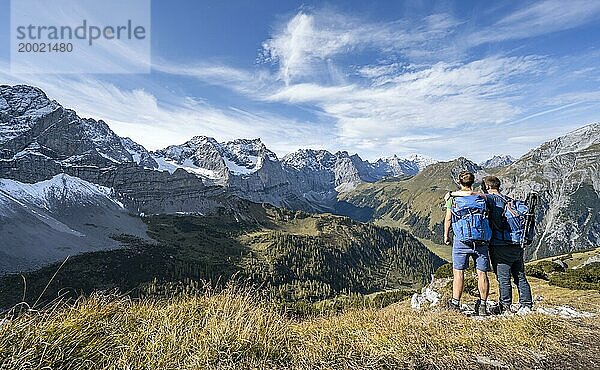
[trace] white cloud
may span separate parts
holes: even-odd
[[[454,127],[466,123],[477,125],[505,121],[515,116],[520,110],[507,95],[519,86],[512,84],[507,84],[507,79],[536,70],[536,58],[487,58],[462,65],[439,63],[424,69],[410,73],[401,73],[390,79],[384,86],[362,86],[355,84],[339,86],[324,86],[316,84],[295,84],[283,87],[268,99],[275,101],[283,101],[293,103],[311,103],[317,105],[327,114],[336,120],[340,137],[347,141],[371,139],[393,135],[404,135],[406,130]]]
[[[415,58],[429,56],[436,52],[440,56],[449,46],[443,45],[440,41],[455,29],[459,22],[447,14],[434,14],[422,19],[411,21],[405,20],[383,23],[369,23],[347,15],[325,11],[311,14],[301,11],[281,27],[277,33],[263,43],[262,60],[279,64],[279,76],[287,85],[308,76],[313,77],[321,73],[322,63],[329,62],[338,55],[361,51],[369,48],[386,53],[399,53],[409,55]]]
[[[577,27],[598,20],[600,15],[600,1],[594,0],[547,0],[537,2],[511,13],[486,29],[472,34],[469,38],[470,42],[476,45],[482,43],[515,39],[522,39]]]
[[[566,127],[572,128],[586,122],[583,115],[566,117],[583,106],[589,107],[600,100],[596,91],[578,91],[577,78],[588,81],[599,80],[593,57],[561,62],[538,56],[468,55],[468,47],[484,42],[527,37],[590,22],[600,4],[576,0],[572,8],[561,12],[557,2],[543,1],[518,10],[498,21],[493,31],[476,32],[470,39],[474,44],[461,44],[461,22],[447,14],[434,14],[420,19],[389,22],[371,22],[355,17],[327,11],[300,12],[283,24],[264,42],[259,61],[268,62],[247,70],[205,61],[189,65],[154,59],[154,72],[181,76],[224,87],[260,104],[261,109],[271,103],[309,110],[320,118],[317,123],[301,122],[263,111],[250,111],[234,107],[215,108],[198,97],[180,98],[149,85],[149,90],[119,88],[112,84],[85,77],[68,79],[44,76],[22,81],[40,86],[66,106],[74,108],[84,115],[105,119],[118,134],[129,136],[153,149],[184,141],[197,134],[213,136],[220,140],[242,137],[260,137],[280,155],[301,147],[356,151],[370,160],[383,155],[419,152],[446,160],[463,154],[479,161],[499,152],[518,156],[542,141],[557,136]],[[349,64],[348,59],[361,60],[361,64]]]

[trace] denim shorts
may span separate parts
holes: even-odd
[[[477,270],[486,272],[491,271],[490,265],[488,244],[468,245],[455,238],[453,241],[452,254],[452,260],[453,268],[459,270],[466,270],[469,265],[469,257],[473,258],[475,262],[475,266]]]

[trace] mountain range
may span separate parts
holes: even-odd
[[[31,268],[69,255],[101,249],[115,248],[119,243],[111,236],[123,234],[146,238],[146,225],[139,220],[139,215],[183,213],[200,217],[228,213],[239,219],[247,219],[248,202],[267,203],[273,206],[318,213],[327,212],[350,216],[361,221],[370,221],[406,228],[421,238],[439,242],[442,216],[441,202],[444,192],[455,188],[454,178],[462,168],[474,171],[479,179],[490,172],[501,177],[509,194],[521,197],[531,189],[541,193],[542,204],[538,210],[538,237],[527,255],[540,257],[598,245],[600,236],[598,162],[600,133],[599,124],[593,124],[542,145],[517,160],[508,156],[496,156],[479,165],[465,158],[443,163],[417,154],[403,159],[395,155],[370,162],[344,151],[333,153],[324,150],[302,149],[280,158],[259,139],[241,139],[221,143],[211,137],[197,136],[182,144],[169,146],[161,150],[149,151],[131,139],[118,137],[103,120],[83,118],[49,98],[38,88],[22,85],[0,87],[0,228],[4,242],[0,253],[6,263],[1,267],[5,272]],[[23,247],[43,240],[43,251]]]

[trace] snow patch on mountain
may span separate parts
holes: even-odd
[[[163,157],[158,157],[154,156],[152,158],[157,164],[156,170],[161,171],[168,171],[171,175],[178,169],[182,169],[190,173],[192,173],[204,178],[211,179],[217,179],[219,178],[218,174],[214,171],[196,166],[190,158],[187,158],[180,164],[173,160],[168,159]]]
[[[242,166],[226,157],[222,159],[224,159],[225,164],[231,173],[238,175],[246,175],[250,174],[254,172],[260,168],[259,158],[255,156],[246,156],[247,161]]]
[[[154,169],[158,167],[158,165],[147,150],[141,145],[135,142],[131,139],[127,137],[121,139],[121,144],[127,151],[131,155],[134,162],[147,168]]]
[[[406,160],[413,162],[418,167],[419,171],[419,172],[423,170],[430,165],[434,164],[439,162],[439,161],[433,158],[426,156],[417,154],[413,154],[406,157]]]
[[[396,155],[389,157],[380,159],[374,163],[380,173],[380,176],[393,177],[402,176],[404,175],[413,176],[420,172],[428,166],[439,161],[429,157],[416,154],[412,154],[406,157],[399,157]]]
[[[153,152],[152,156],[158,164],[158,170],[166,170],[172,173],[176,168],[181,168],[189,172],[210,180],[227,180],[228,174],[235,175],[248,175],[258,171],[262,168],[265,160],[278,161],[277,156],[264,145],[260,139],[237,139],[233,141],[220,143],[213,138],[202,136],[197,136],[183,144],[170,146],[164,149]]]
[[[112,190],[109,188],[93,184],[76,177],[74,177],[64,174],[59,174],[48,180],[30,184],[8,179],[0,179],[0,192],[14,200],[20,202],[26,202],[48,210],[58,201],[65,203],[86,205],[90,202],[96,202],[97,197],[107,198],[120,208],[124,208],[122,204],[113,197]]]
[[[504,167],[509,165],[515,162],[516,160],[515,158],[509,155],[496,155],[484,161],[479,165],[483,168],[491,168]]]

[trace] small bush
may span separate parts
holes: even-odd
[[[527,276],[529,276],[541,279],[546,281],[549,279],[547,274],[545,273],[543,269],[542,269],[536,265],[526,265],[525,268],[525,272]]]
[[[565,268],[561,265],[555,262],[551,261],[541,261],[537,263],[532,265],[526,265],[525,270],[526,275],[541,279],[548,281],[552,274],[565,272]]]
[[[562,273],[556,273],[549,276],[549,281],[550,285],[553,285],[571,289],[586,290],[600,290],[600,263],[593,263],[577,269],[572,269]]]
[[[542,261],[536,264],[541,269],[548,274],[550,274],[556,272],[564,272],[565,270],[563,266],[555,262],[545,260],[547,261]]]

